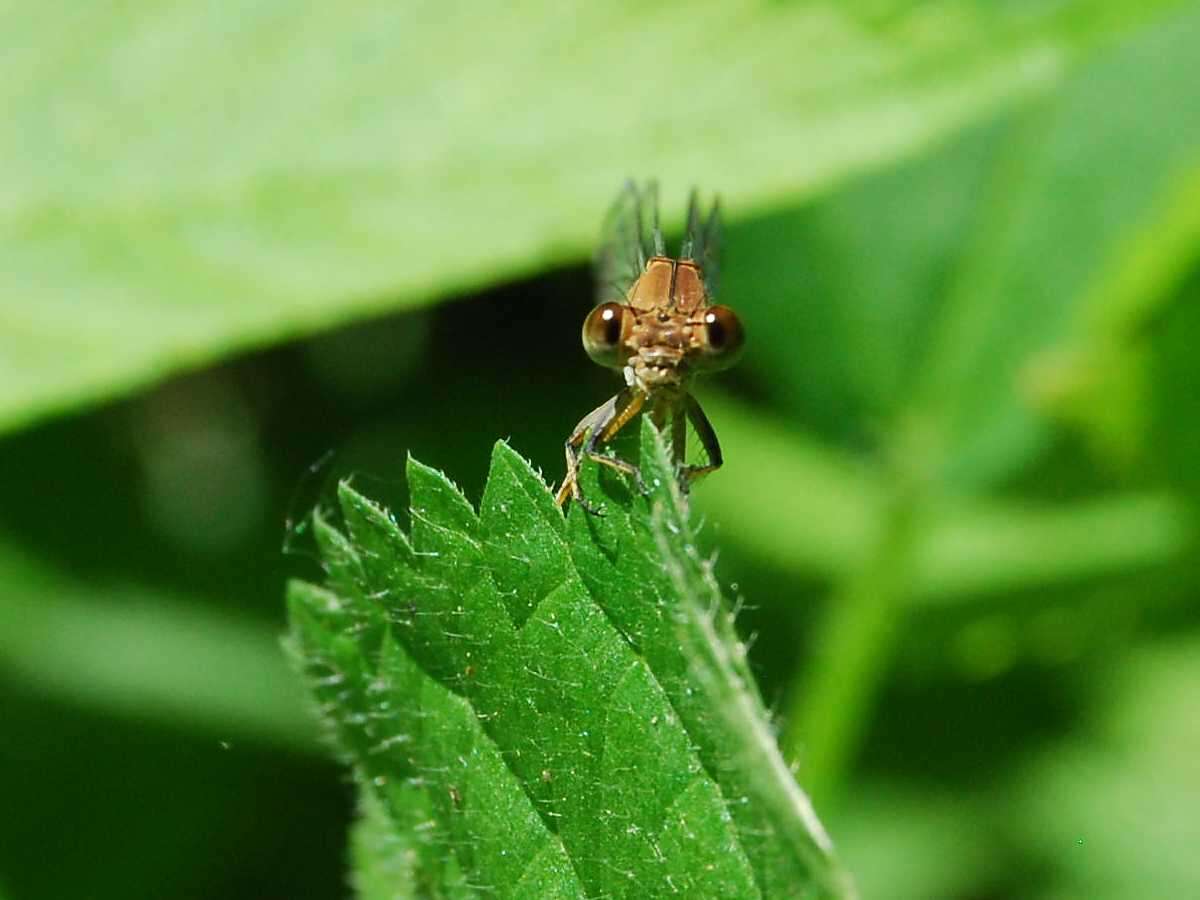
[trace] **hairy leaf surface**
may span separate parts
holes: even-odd
[[[328,577],[324,587],[296,582],[289,591],[296,649],[326,718],[363,785],[367,815],[354,846],[364,897],[388,871],[412,884],[417,895],[586,896],[852,896],[852,888],[834,860],[828,839],[778,752],[709,562],[702,557],[672,470],[658,437],[647,423],[641,437],[641,466],[650,493],[631,493],[612,472],[585,471],[588,493],[605,499],[606,515],[595,518],[574,507],[564,521],[542,479],[502,441],[495,446],[488,483],[478,513],[443,475],[410,459],[411,528],[406,534],[388,513],[344,483],[340,489],[341,529],[319,514],[315,529]]]

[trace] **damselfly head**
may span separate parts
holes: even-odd
[[[696,193],[692,194],[687,217],[687,229],[677,258],[666,255],[657,206],[657,187],[651,184],[642,189],[629,182],[619,197],[606,224],[606,239],[596,261],[601,302],[585,320],[581,337],[587,354],[599,364],[626,372],[626,381],[650,393],[660,388],[685,388],[691,373],[724,370],[737,360],[745,339],[738,316],[728,307],[713,304],[720,226],[716,203],[707,217],[702,217]]]

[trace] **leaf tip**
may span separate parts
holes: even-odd
[[[463,492],[444,472],[424,464],[409,454],[406,466],[410,505],[414,512],[423,514],[436,509],[440,517],[467,531],[473,531],[477,525],[477,512]]]

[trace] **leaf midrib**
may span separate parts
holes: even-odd
[[[539,617],[539,612],[558,590],[565,587],[581,588],[612,631],[616,633],[633,656],[630,665],[602,698],[606,715],[610,708],[609,701],[624,677],[635,667],[640,666],[669,707],[676,722],[693,748],[697,743],[671,697],[660,681],[653,667],[645,656],[613,620],[608,611],[587,586],[580,575],[569,545],[557,528],[553,528],[553,538],[570,562],[570,569],[566,576],[545,592],[531,612],[520,625],[516,624],[507,606],[503,604],[512,626],[511,643],[515,643],[531,623],[542,624],[549,620],[546,616]],[[491,716],[482,715],[469,695],[458,690],[455,685],[444,681],[426,667],[418,656],[411,656],[413,664],[427,677],[467,705],[487,739],[516,781],[546,830],[554,835],[563,848],[580,884],[587,884],[589,880],[582,874],[570,849],[564,842],[552,810],[544,810],[525,779],[512,763],[513,747],[507,747],[497,739],[490,727]],[[700,766],[703,775],[717,792],[725,808],[732,811],[731,805],[719,779],[701,755],[692,750],[692,755]],[[747,870],[753,874],[760,898],[764,895],[763,876],[742,843],[740,830],[735,827],[732,831]],[[386,523],[393,540],[403,540],[413,553],[420,554],[383,511],[368,499],[359,495],[381,524]],[[423,517],[427,524],[436,525],[440,531],[469,540],[473,547],[486,559],[486,549],[473,536],[448,528]],[[700,777],[698,773],[672,794],[663,809],[672,808]],[[503,596],[486,562],[483,574],[496,597]],[[474,527],[481,528],[482,524],[478,511],[463,498],[475,516]],[[666,819],[657,822],[655,834],[660,834],[668,823]],[[357,548],[352,548],[356,566],[362,567]],[[516,478],[522,490],[533,500],[521,478]],[[608,747],[607,734],[601,747]],[[393,636],[396,642],[403,647],[403,641]],[[414,510],[411,514],[417,519],[418,513]],[[547,487],[546,496],[551,496]]]

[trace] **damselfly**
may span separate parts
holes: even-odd
[[[691,192],[684,239],[677,257],[667,256],[659,220],[656,185],[651,183],[642,188],[628,181],[606,219],[604,239],[595,259],[599,302],[583,322],[582,339],[585,350],[596,363],[622,372],[625,388],[581,420],[565,443],[567,471],[555,501],[560,505],[572,498],[591,513],[597,511],[584,499],[578,476],[582,459],[591,459],[642,482],[636,465],[598,450],[641,413],[648,413],[656,427],[667,434],[683,490],[697,478],[722,466],[723,459],[716,433],[689,389],[694,374],[727,368],[737,360],[745,340],[739,317],[726,306],[714,305],[720,232],[719,206],[715,201],[707,217],[702,217],[696,191]],[[703,458],[695,464],[686,460],[689,423],[698,439]]]

